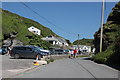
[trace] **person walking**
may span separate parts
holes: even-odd
[[[8,48],[8,50],[7,55],[10,56],[10,53],[12,49],[10,45]]]
[[[69,51],[69,58],[73,58],[73,53],[74,53],[72,49],[70,50]]]
[[[72,50],[74,51],[74,58],[76,58],[77,50],[76,49]]]

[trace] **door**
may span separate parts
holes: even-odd
[[[35,55],[33,50],[31,49],[33,48],[27,47],[26,48],[25,52],[26,56],[26,57],[30,58],[34,58]]]
[[[26,57],[25,52],[25,48],[23,47],[16,47],[15,49],[15,53],[19,55],[21,57]],[[14,53],[14,52],[13,51],[13,53]]]

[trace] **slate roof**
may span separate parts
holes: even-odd
[[[79,48],[83,48],[85,46],[88,48],[91,48],[91,46],[84,45],[79,45]],[[78,48],[78,45],[74,45],[71,47]]]
[[[65,39],[61,38],[56,38],[58,41],[63,43],[67,43]]]
[[[62,43],[67,43],[65,39],[57,37],[56,37],[52,36],[54,37],[48,38],[49,37],[43,38],[41,39],[46,40],[52,41],[53,40],[58,41]]]

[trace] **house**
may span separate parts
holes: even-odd
[[[81,52],[85,52],[90,53],[91,51],[91,46],[83,45],[74,45],[70,48],[74,49],[75,49],[75,48],[80,50]]]
[[[32,26],[28,28],[29,31],[35,34],[40,35],[41,34],[41,30],[38,29],[33,26]]]
[[[51,36],[51,35],[44,38],[41,38],[41,39],[49,42],[53,44],[54,45],[64,46],[68,46],[68,44],[65,39],[59,37]]]

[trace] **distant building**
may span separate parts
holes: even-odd
[[[44,38],[41,39],[47,41],[53,44],[54,45],[64,46],[68,46],[68,44],[65,39],[57,37],[52,36],[48,36]]]
[[[33,26],[32,26],[28,28],[29,31],[35,34],[40,35],[41,34],[41,30],[38,29]]]
[[[76,45],[74,45],[70,48],[75,49],[75,48],[78,49],[78,47],[81,52],[85,52],[90,53],[91,51],[91,46],[83,45],[78,45],[80,46]]]

